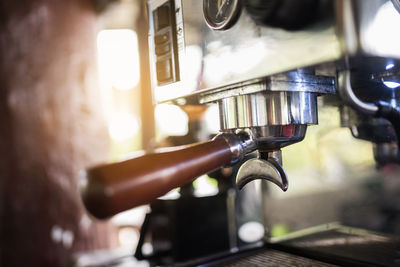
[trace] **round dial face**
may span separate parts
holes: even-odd
[[[203,9],[204,17],[207,23],[212,29],[217,30],[222,30],[227,29],[233,25],[239,17],[241,5],[240,7],[240,0],[203,0]]]

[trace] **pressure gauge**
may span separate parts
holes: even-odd
[[[215,30],[224,30],[230,28],[237,20],[240,14],[241,5],[240,0],[203,0],[203,9],[204,17],[209,27]]]

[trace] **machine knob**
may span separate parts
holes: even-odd
[[[288,30],[297,30],[302,28],[313,22],[318,15],[321,0],[249,0],[245,0],[245,7],[250,15],[257,23],[282,28]]]

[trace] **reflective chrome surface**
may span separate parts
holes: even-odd
[[[274,183],[284,191],[288,190],[288,182],[286,174],[280,164],[279,164],[272,158],[267,160],[261,159],[251,159],[245,162],[240,168],[237,175],[236,179],[236,183],[239,189],[241,189],[248,183],[257,179],[263,179]]]
[[[282,166],[282,157],[280,149],[285,146],[290,145],[303,140],[306,133],[307,125],[292,124],[290,125],[266,126],[224,131],[220,136],[234,138],[240,137],[239,148],[234,148],[238,145],[234,145],[233,150],[240,151],[240,155],[236,159],[242,159],[243,155],[258,149],[260,158],[247,160],[240,168],[236,177],[236,183],[239,189],[242,189],[245,185],[254,180],[259,179],[267,180],[276,184],[285,192],[288,188],[288,178]],[[233,160],[232,163],[237,162]]]
[[[378,111],[378,107],[375,104],[369,103],[364,102],[357,97],[354,92],[351,83],[351,74],[350,70],[346,70],[338,73],[338,90],[340,94],[340,95],[345,102],[345,103],[349,105],[355,109],[365,114],[371,115],[375,115]]]
[[[232,161],[229,163],[232,165],[243,159],[243,157],[247,154],[252,152],[257,149],[257,143],[255,139],[254,141],[253,135],[247,131],[239,131],[241,132],[233,133],[225,133],[223,132],[217,135],[214,139],[217,138],[223,138],[228,144],[232,153]]]
[[[306,133],[307,125],[293,125],[279,125],[275,126],[253,127],[240,129],[236,129],[222,130],[222,132],[230,134],[234,134],[239,136],[245,133],[251,136],[250,140],[254,140],[257,150],[262,151],[274,151],[286,146],[303,140]],[[246,138],[240,138],[243,146],[247,146],[248,152],[251,152],[253,147],[252,141],[247,143],[243,141]]]
[[[230,129],[265,126],[299,124],[314,124],[318,123],[317,112],[317,95],[313,93],[303,92],[261,92],[253,94],[220,99],[219,103],[221,128],[223,130]]]
[[[282,167],[282,157],[280,147],[285,143],[278,139],[277,131],[269,131],[264,129],[255,127],[242,130],[238,130],[234,132],[223,132],[217,135],[215,139],[220,138],[224,139],[228,144],[232,153],[232,160],[230,163],[231,166],[242,160],[246,154],[250,153],[257,149],[260,150],[258,159],[250,159],[241,165],[236,176],[236,183],[239,189],[241,189],[250,182],[257,179],[263,179],[274,183],[277,185],[285,192],[288,188],[288,181],[287,176]],[[303,139],[305,132],[299,130],[300,136],[294,134],[285,136],[287,144],[296,142],[297,138]],[[274,134],[268,136],[271,132]],[[266,152],[263,150],[269,150]]]
[[[246,82],[245,83],[233,84],[227,87],[217,88],[211,91],[199,92],[199,103],[206,103],[215,101],[229,97],[255,93],[264,91],[279,92],[283,91],[290,92],[308,92],[320,94],[335,93],[336,91],[334,78],[325,76],[315,75],[315,70],[312,68],[304,68],[267,77],[261,79],[257,79]]]
[[[234,84],[245,83],[249,81],[308,66],[322,66],[326,63],[335,62],[340,64],[348,57],[364,57],[364,61],[371,57],[400,58],[400,35],[393,30],[400,28],[400,15],[396,7],[398,0],[336,0],[319,11],[325,16],[317,16],[314,22],[295,30],[287,30],[278,26],[269,26],[256,23],[244,7],[240,15],[240,19],[229,29],[222,31],[214,31],[207,26],[202,13],[202,1],[194,0],[173,0],[175,7],[176,28],[180,78],[178,82],[163,86],[157,86],[154,75],[156,66],[152,66],[154,90],[156,101],[165,101],[199,92],[219,90],[223,88],[230,88]],[[150,0],[149,5],[150,11],[168,0]],[[152,38],[152,32],[150,32],[150,44],[154,46]]]
[[[306,133],[307,125],[297,124],[293,124],[289,125],[268,126],[262,127],[255,127],[251,128],[253,134],[253,138],[257,139],[257,146],[259,151],[271,151],[276,150],[303,140]]]
[[[287,71],[301,67],[314,65],[339,59],[341,55],[340,41],[336,35],[333,16],[326,16],[312,24],[296,31],[289,31],[274,27],[268,27],[256,24],[244,8],[237,23],[227,30],[221,31],[214,31],[207,26],[202,13],[202,1],[196,0],[174,0],[175,6],[181,8],[176,11],[177,21],[176,26],[177,32],[182,33],[178,37],[178,47],[181,82],[163,86],[155,86],[154,90],[157,101],[163,101],[196,92],[200,90],[226,86]],[[164,0],[154,0],[149,2],[150,10],[160,5]],[[153,85],[157,84],[153,74]],[[151,38],[152,32],[150,32],[150,43],[153,42]],[[333,7],[327,11],[333,13]]]

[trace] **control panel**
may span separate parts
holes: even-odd
[[[153,52],[152,53],[155,57],[155,71],[158,86],[169,84],[180,80],[179,69],[179,64],[177,48],[175,9],[174,1],[168,0],[170,1],[164,1],[162,4],[151,11],[152,21],[151,30],[152,28],[151,40]]]

